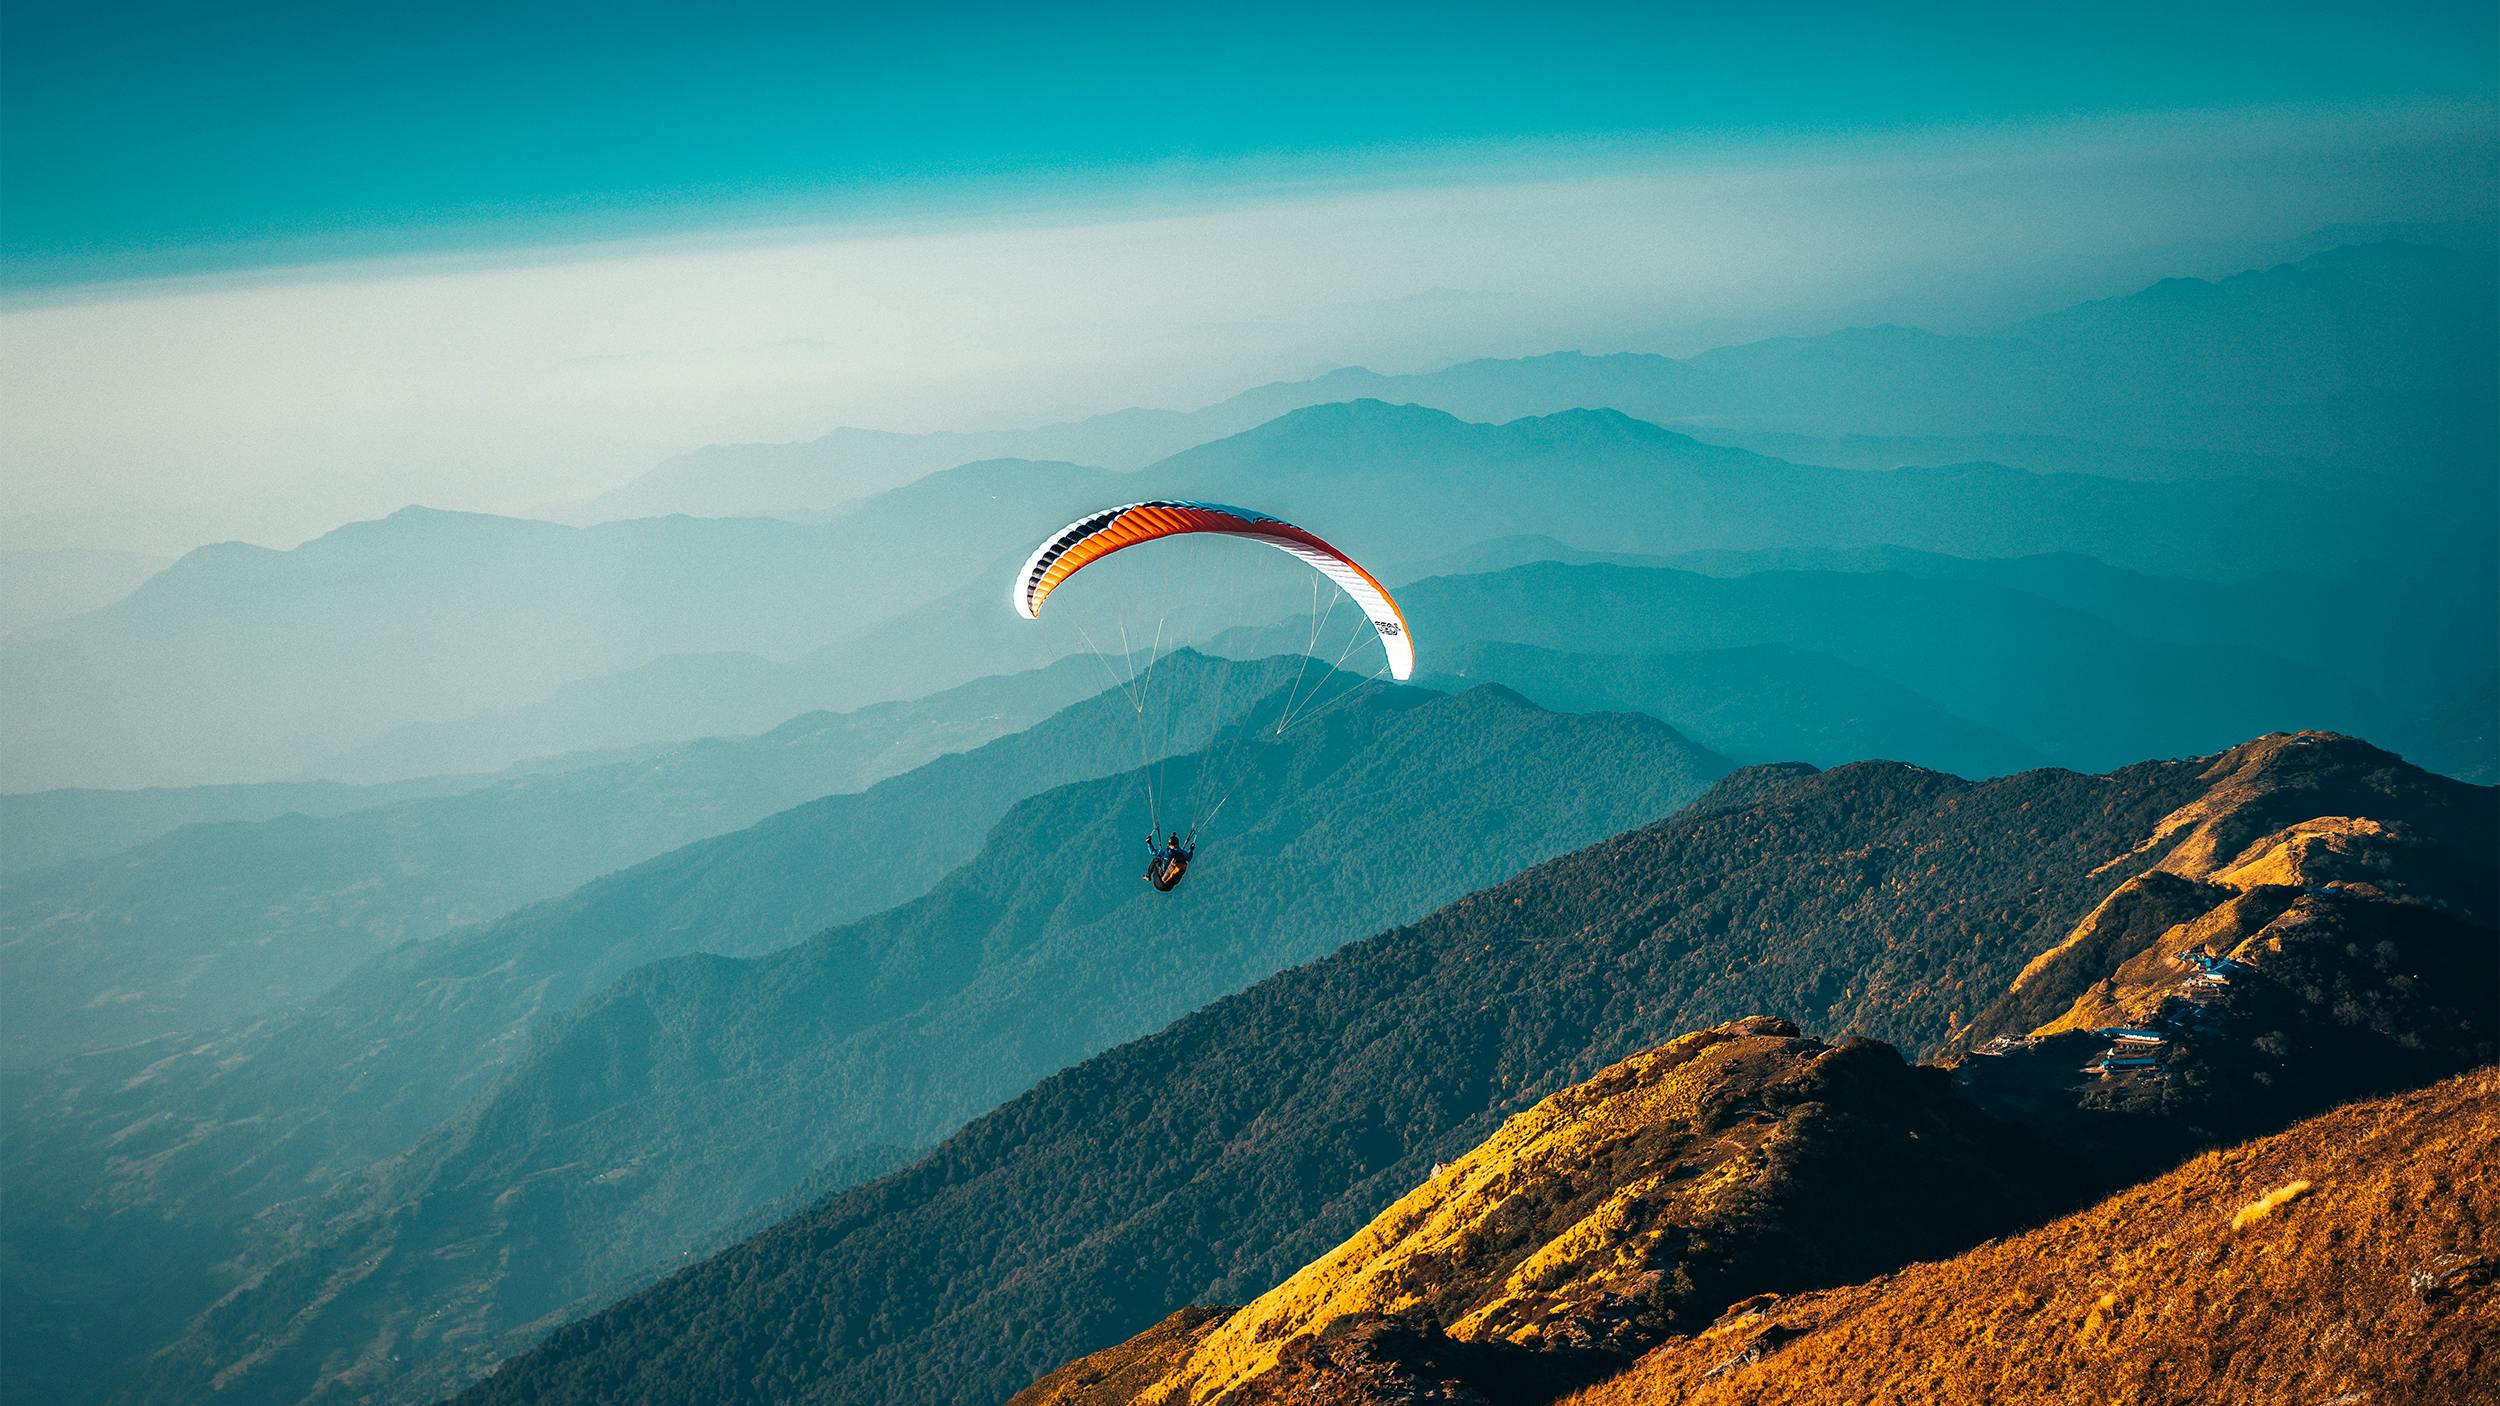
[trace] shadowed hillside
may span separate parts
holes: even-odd
[[[1060,1075],[968,1127],[912,1169],[852,1192],[549,1339],[471,1394],[470,1401],[763,1400],[997,1399],[1076,1355],[1120,1341],[1186,1304],[1240,1302],[1283,1280],[1538,1099],[1635,1052],[1748,1008],[1794,1011],[1800,1026],[1871,1034],[1916,1050],[1936,1049],[2130,878],[2162,861],[2164,821],[2231,788],[2233,815],[2275,792],[2262,747],[2206,761],[2137,765],[2101,778],[2043,771],[1977,785],[1894,765],[1742,771],[1686,814],[1534,870],[1395,931],[1269,981]],[[2327,738],[2316,744],[2340,765],[2292,767],[2285,807],[2354,815],[2420,795],[2451,796],[2490,835],[2492,796],[2414,771],[2359,743]]]

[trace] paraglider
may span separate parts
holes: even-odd
[[[1126,548],[1171,537],[1208,534],[1261,542],[1296,558],[1336,588],[1328,601],[1350,600],[1363,618],[1334,665],[1324,666],[1309,698],[1299,671],[1271,728],[1279,736],[1290,723],[1326,710],[1306,708],[1328,678],[1344,678],[1338,671],[1362,638],[1377,638],[1386,658],[1371,678],[1409,679],[1416,661],[1413,642],[1399,607],[1371,571],[1315,534],[1269,514],[1225,504],[1175,500],[1150,500],[1104,509],[1069,524],[1040,543],[1011,584],[1011,605],[1022,619],[1037,620],[1047,599],[1082,569]],[[1146,673],[1133,667],[1124,621],[1119,659],[1130,666],[1126,677],[1113,672],[1139,716],[1140,761],[1149,818],[1147,880],[1157,892],[1171,893],[1193,862],[1202,826],[1219,813],[1232,795],[1228,780],[1200,819],[1196,800],[1211,768],[1201,759],[1189,802],[1187,834],[1175,828],[1161,844],[1156,757],[1167,754],[1169,733],[1161,746],[1148,738]],[[1319,587],[1315,581],[1311,639],[1315,646],[1329,618],[1318,611]],[[1147,657],[1149,670],[1166,642],[1160,620]],[[1109,667],[1110,659],[1088,636],[1087,647]],[[1331,706],[1353,695],[1342,688]],[[1237,746],[1225,750],[1230,761]]]
[[[1150,857],[1145,877],[1158,891],[1168,893],[1178,884],[1194,854],[1194,843],[1185,846],[1181,835],[1177,831],[1171,834],[1167,844],[1159,848],[1150,830],[1146,842]]]

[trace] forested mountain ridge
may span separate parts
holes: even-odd
[[[629,760],[515,777],[441,796],[318,816],[184,827],[122,854],[0,879],[0,953],[12,977],[0,1002],[0,1056],[15,1066],[179,1032],[231,1025],[311,999],[365,960],[394,946],[481,922],[708,836],[730,832],[818,796],[856,791],[903,770],[1021,729],[1102,687],[1100,670],[1085,660],[851,714],[810,713],[752,738],[711,738]]]
[[[924,898],[753,961],[691,958],[642,967],[540,1034],[482,1100],[362,1185],[296,1217],[264,1272],[125,1388],[129,1399],[190,1400],[220,1373],[228,1391],[280,1397],[385,1390],[400,1400],[455,1386],[562,1315],[627,1288],[808,1179],[826,1162],[897,1144],[924,1145],[1038,1077],[1276,970],[1620,827],[1680,807],[1725,765],[1646,717],[1550,714],[1496,688],[1450,696],[1412,688],[1374,691],[1304,714],[1283,737],[1237,734],[1157,770],[1166,797],[1192,789],[1191,767],[1212,764],[1237,777],[1187,883],[1166,897],[1139,882],[1145,787],[1126,774],[1043,793],[998,823],[981,854]],[[402,1360],[383,1374],[364,1353],[379,1332]],[[353,1289],[314,1291],[355,1269]],[[460,1251],[493,1244],[491,1262]]]
[[[1058,1075],[968,1127],[911,1169],[850,1193],[592,1318],[565,1327],[476,1389],[472,1401],[749,1400],[997,1399],[1078,1353],[1121,1340],[1185,1304],[1242,1302],[1346,1236],[1512,1113],[1613,1061],[1739,1011],[1786,1010],[1802,1027],[1869,1033],[1916,1052],[1938,1049],[2156,854],[2145,842],[2234,771],[2239,755],[2133,766],[2100,777],[2042,771],[1976,784],[1896,765],[1744,770],[1682,815],[1533,870],[1407,926],[1275,978]],[[2492,793],[2430,776],[2346,738],[2319,741],[2334,767],[2296,767],[2299,810],[2368,814],[2392,792],[2452,796],[2487,827]],[[2233,784],[2269,795],[2268,766]]]
[[[2337,738],[2261,738],[2204,769],[2205,790],[2106,868],[2129,875],[2063,940],[2027,964],[2012,993],[2038,1002],[2081,990],[2076,1009],[2017,1039],[1993,1039],[1948,1070],[1922,1069],[1936,1100],[1976,1126],[1995,1127],[2007,1162],[1981,1174],[2033,1201],[1957,1194],[1923,1206],[1867,1207],[1866,1196],[1899,1195],[1900,1164],[1885,1139],[1926,1139],[1930,1155],[1948,1146],[1913,1108],[1811,1094],[1708,1075],[1707,1053],[1796,1032],[1784,1024],[1705,1031],[1624,1063],[1510,1121],[1496,1137],[1245,1309],[1192,1319],[1051,1375],[1032,1396],[1066,1406],[1211,1399],[1390,1403],[1404,1390],[1469,1388],[1504,1402],[1549,1401],[1564,1385],[1598,1379],[1662,1340],[1693,1334],[1752,1295],[1834,1287],[2029,1225],[2058,1196],[2117,1188],[2204,1144],[2271,1132],[2338,1102],[2428,1082],[2500,1055],[2500,932],[2493,928],[2500,824],[2488,792],[2420,783],[2384,754]],[[1841,1129],[1869,1139],[1846,1153],[1815,1145]],[[1916,1193],[1940,1194],[1951,1175],[1911,1175]],[[1854,1169],[1808,1189],[1816,1167]],[[1692,1146],[1697,1117],[1714,1140]]]
[[[1546,1093],[1730,1012],[1782,1008],[1826,1031],[1867,1031],[1916,1051],[1939,1047],[2040,953],[2056,947],[2138,867],[2159,863],[2147,841],[2223,784],[2268,797],[2270,767],[2244,774],[2231,754],[2089,776],[2043,772],[1977,784],[1893,765],[1740,770],[1682,816],[1538,868],[1415,923],[1269,981],[1054,1078],[958,1133],[928,1158],[570,1327],[485,1381],[466,1401],[764,1401],[876,1401],[902,1391],[951,1402],[997,1398],[1082,1351],[1116,1342],[1186,1303],[1239,1303],[1286,1277]],[[2328,737],[2317,746],[2335,765],[2298,767],[2297,808],[2367,812],[2387,790],[2449,797],[2488,817],[2491,793],[2431,777],[2361,744]]]

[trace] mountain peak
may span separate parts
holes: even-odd
[[[2251,850],[2272,834],[2326,816],[2373,814],[2398,823],[2416,818],[2424,805],[2439,808],[2462,801],[2472,788],[2421,773],[2392,754],[2355,738],[2323,730],[2266,734],[2215,755],[2201,771],[2206,793],[2167,816],[2145,844],[2146,852],[2164,852],[2159,869],[2204,880],[2251,858]]]
[[[1445,411],[1410,402],[1394,402],[1372,397],[1362,397],[1302,407],[1285,413],[1248,433],[1299,432],[1315,429],[1334,430],[1346,427],[1434,427],[1462,425],[1468,423]]]

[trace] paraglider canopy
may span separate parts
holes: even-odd
[[[1010,584],[1010,604],[1023,619],[1036,620],[1050,595],[1086,567],[1134,545],[1185,535],[1244,539],[1273,547],[1310,567],[1310,631],[1299,658],[1251,670],[1267,680],[1279,705],[1209,733],[1204,751],[1182,756],[1173,745],[1176,718],[1194,716],[1196,726],[1230,716],[1224,703],[1235,659],[1221,654],[1208,697],[1203,682],[1194,688],[1157,687],[1166,647],[1204,634],[1203,622],[1172,627],[1172,611],[1228,610],[1239,606],[1244,562],[1216,547],[1151,553],[1136,564],[1178,568],[1183,581],[1161,591],[1112,591],[1110,604],[1147,612],[1142,618],[1119,617],[1116,655],[1101,647],[1079,618],[1068,621],[1127,701],[1137,721],[1138,777],[1149,825],[1159,828],[1167,810],[1186,821],[1164,848],[1149,834],[1148,881],[1167,893],[1191,866],[1197,845],[1257,763],[1262,748],[1246,745],[1254,733],[1270,740],[1346,704],[1385,677],[1409,679],[1416,657],[1403,615],[1375,576],[1323,538],[1267,513],[1218,503],[1151,499],[1105,509],[1073,522],[1044,538]],[[1360,612],[1331,663],[1321,642],[1347,600]],[[1367,677],[1351,678],[1340,666],[1376,638],[1387,656]],[[1167,762],[1185,778],[1185,784],[1166,786]],[[1142,643],[1145,663],[1140,667],[1134,647]]]
[[[1402,612],[1379,582],[1358,563],[1316,535],[1283,520],[1248,509],[1215,503],[1152,499],[1109,509],[1079,520],[1051,535],[1036,549],[1011,587],[1011,604],[1024,619],[1038,619],[1041,606],[1055,589],[1083,567],[1133,545],[1175,535],[1209,533],[1264,542],[1310,565],[1338,587],[1364,614],[1385,648],[1389,677],[1402,681],[1412,676],[1415,654]]]

